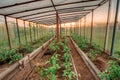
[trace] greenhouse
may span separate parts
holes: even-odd
[[[0,80],[120,80],[120,0],[0,0]]]

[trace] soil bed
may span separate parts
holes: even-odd
[[[27,73],[30,73],[28,72],[32,70],[31,69],[36,65],[36,63],[40,62],[41,58],[42,60],[41,56],[42,58],[45,52],[48,48],[48,44],[46,47],[47,48],[44,48],[40,53],[39,51],[39,55],[38,55],[31,61],[27,64],[25,65],[23,69],[18,69],[20,68],[15,69],[12,73],[8,74],[3,80],[24,80],[25,76],[26,78]],[[38,78],[37,80],[39,80]],[[14,74],[14,75],[13,76],[13,74]]]
[[[37,67],[35,66],[31,73],[27,76],[26,80],[39,80],[40,78],[39,73],[38,75]],[[41,59],[37,64],[41,64],[41,65],[45,63],[51,56],[52,55],[44,55]]]
[[[72,57],[73,57],[77,71],[77,73],[81,75],[81,80],[95,80],[94,76],[92,74],[89,70],[88,68],[79,54],[72,43],[69,37],[68,39],[68,45],[70,49]],[[79,79],[80,80],[80,76]]]

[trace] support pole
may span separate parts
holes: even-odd
[[[19,47],[21,45],[20,36],[19,27],[18,23],[18,19],[16,19],[16,22],[18,35]]]
[[[29,21],[29,23],[30,33],[30,38],[32,44],[32,38],[31,29],[31,25]]]
[[[6,28],[8,41],[9,49],[11,49],[11,44],[9,32],[7,20],[7,18],[8,17],[4,16]]]
[[[80,20],[78,20],[78,24],[79,30],[79,36],[80,34]]]
[[[81,18],[80,20],[80,36],[82,36],[82,33],[81,30],[82,32],[81,27]]]
[[[34,35],[34,41],[36,41],[36,37],[35,30],[36,26],[35,28],[35,23],[33,23],[33,27]]]
[[[92,18],[91,23],[91,35],[90,40],[90,44],[92,44],[93,32],[93,21],[94,11],[92,9],[92,16],[91,20]]]
[[[60,38],[60,33],[59,30],[60,32],[59,25],[59,19],[57,11],[56,14],[56,32],[57,42],[59,42]]]
[[[38,36],[39,35],[38,31],[39,29],[38,28],[38,24],[36,22],[36,26],[37,34],[37,41],[39,39]]]
[[[109,28],[110,16],[111,12],[110,14],[111,10],[111,0],[109,0],[108,13],[106,26],[105,38],[104,45],[104,52],[107,48],[108,42]]]
[[[60,28],[60,38],[62,33],[61,21],[59,17],[60,26],[59,24]]]
[[[24,32],[26,44],[27,44],[27,38],[26,31],[25,20],[24,23]]]
[[[112,56],[114,51],[114,45],[116,33],[117,22],[118,18],[119,6],[119,2],[120,0],[117,0],[116,10],[115,17],[114,26],[112,39],[112,43],[111,47],[110,56]]]
[[[86,15],[84,18],[84,39],[87,37],[85,36],[86,34],[85,30],[86,32]]]

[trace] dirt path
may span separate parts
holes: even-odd
[[[81,57],[77,51],[69,38],[67,38],[68,40],[68,47],[70,48],[71,54],[75,63],[76,69],[77,69],[77,73],[81,75],[81,80],[95,80],[94,76],[92,74],[89,70],[88,68]],[[79,80],[80,80],[80,79],[79,78]]]

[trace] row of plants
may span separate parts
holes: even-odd
[[[97,45],[94,43],[90,44],[87,40],[80,36],[76,34],[72,34],[72,37],[73,39],[78,45],[81,49],[82,50],[86,53],[89,53],[87,54],[89,58],[93,61],[96,60],[96,56],[100,55],[103,51],[102,52],[102,48],[98,45]]]
[[[0,52],[0,65],[1,65],[8,62],[10,64],[15,61],[19,60],[24,57],[21,55],[23,54],[19,54],[16,49],[9,49],[11,50],[2,49]]]
[[[8,49],[2,48],[0,50],[0,65],[2,65],[6,63],[12,64],[14,62],[19,60],[23,58],[24,55],[25,57],[25,54],[31,53],[33,50],[37,48],[45,42],[51,38],[51,35],[47,35],[42,37],[38,40],[36,41],[35,41],[32,43],[25,44],[20,46],[17,48]]]
[[[104,71],[99,74],[99,76],[101,80],[120,80],[120,66],[119,62],[115,61],[111,60],[113,61],[109,61],[109,67]]]
[[[78,45],[81,49],[82,50],[86,53],[87,53],[88,57],[93,61],[95,61],[97,57],[98,56],[103,53],[102,49],[97,45],[95,44],[91,44],[86,40],[82,37],[76,34],[73,34],[72,37],[73,39]],[[110,57],[108,63],[109,66],[97,76],[101,77],[100,78],[100,80],[120,80],[120,75],[119,77],[120,73],[120,61],[114,58],[115,57]],[[119,57],[120,59],[119,54],[120,56],[119,52],[119,51],[115,53],[117,53],[117,57]]]
[[[65,71],[64,69],[63,73],[64,71],[63,76],[65,76],[66,79],[64,80],[73,80],[75,75],[76,74],[72,71],[71,66],[73,64],[69,63],[71,62],[70,59],[69,48],[66,46],[64,46],[64,51],[63,49],[64,54],[63,57],[65,61],[64,63]]]
[[[57,80],[58,77],[60,77],[60,79],[65,80],[73,80],[75,75],[71,68],[71,64],[69,52],[69,47],[68,49],[66,40],[58,42],[57,42],[54,40],[50,45],[49,50],[50,48],[50,51],[54,53],[50,59],[48,60],[44,66],[38,67],[38,72],[40,76],[40,80]]]

